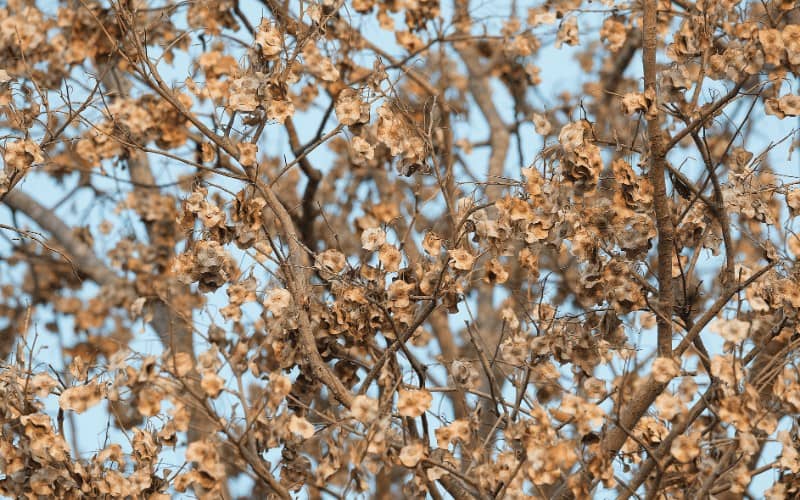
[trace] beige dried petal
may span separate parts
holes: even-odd
[[[299,417],[295,415],[291,415],[289,422],[288,428],[290,432],[300,435],[304,439],[308,439],[314,436],[315,432],[314,426],[303,417]]]
[[[201,376],[201,387],[208,397],[217,398],[224,388],[225,385],[223,380],[214,370],[204,370]]]
[[[399,207],[395,203],[389,202],[382,202],[374,205],[371,210],[373,216],[383,223],[389,223],[400,217],[401,217]]]
[[[596,428],[603,423],[605,415],[603,411],[598,405],[591,403],[580,397],[565,393],[562,396],[561,406],[557,409],[553,408],[550,413],[556,418],[563,421],[570,421],[574,423],[578,432],[584,435]],[[568,420],[561,420],[566,417]]]
[[[216,157],[216,152],[214,146],[204,141],[201,145],[201,157],[203,163],[212,163]]]
[[[711,359],[711,373],[722,381],[732,386],[736,385],[739,381],[737,379],[742,373],[740,364],[734,361],[729,353],[725,355],[714,355]]]
[[[69,388],[63,391],[59,398],[59,407],[64,410],[74,411],[79,414],[95,406],[100,403],[104,396],[103,386],[95,382],[87,384]]]
[[[505,361],[511,365],[519,366],[524,365],[530,353],[529,350],[529,339],[525,334],[517,333],[512,335],[508,335],[503,341],[500,346],[500,353]]]
[[[223,227],[226,219],[225,213],[217,206],[207,202],[203,202],[201,209],[197,215],[199,220],[201,221],[204,227],[208,228]]]
[[[756,437],[751,433],[747,432],[743,432],[739,434],[739,448],[746,456],[751,456],[758,452],[761,448]]]
[[[58,382],[47,373],[38,373],[30,380],[30,388],[34,394],[41,398],[43,398],[50,394],[51,390],[57,386],[58,386]]]
[[[794,234],[787,237],[787,246],[789,250],[794,256],[796,259],[800,257],[800,235]],[[751,305],[754,303],[751,299]]]
[[[239,161],[243,166],[248,167],[255,166],[257,162],[257,155],[258,149],[257,145],[249,143],[238,143],[237,148],[239,152]]]
[[[358,395],[353,398],[353,403],[350,410],[353,417],[360,422],[365,424],[369,424],[377,418],[379,410],[379,404],[377,400],[364,395]]]
[[[139,297],[132,302],[129,308],[130,313],[133,317],[138,318],[142,316],[143,309],[147,299],[146,297]]]
[[[151,417],[157,415],[161,409],[161,402],[164,396],[163,392],[155,386],[149,386],[142,389],[137,395],[137,408],[138,412],[145,416]]]
[[[52,431],[52,422],[49,416],[41,413],[32,413],[34,414],[22,415],[19,418],[21,424],[25,427],[26,433],[33,432],[37,432],[42,430],[47,431]]]
[[[675,279],[679,278],[685,274],[683,270],[686,266],[688,261],[688,256],[683,255],[677,256],[673,254],[672,258],[671,277]]]
[[[431,467],[426,469],[426,475],[429,481],[436,481],[450,473],[444,469],[440,467]]]
[[[321,5],[315,4],[311,4],[305,7],[305,13],[309,18],[312,22],[319,24],[321,21],[323,13]],[[354,7],[357,2],[353,2]]]
[[[391,307],[396,308],[404,308],[410,306],[410,292],[414,289],[414,285],[401,279],[397,279],[390,284],[388,288],[388,295],[391,302]]]
[[[295,113],[295,107],[293,102],[289,98],[285,99],[272,99],[267,107],[267,118],[282,124]]]
[[[272,248],[269,242],[265,241],[258,241],[253,245],[253,249],[255,252],[255,258],[258,262],[263,264],[268,260],[268,256],[272,253]]]
[[[793,65],[800,65],[800,25],[796,24],[788,24],[783,28],[782,37],[787,55],[788,62]]]
[[[696,396],[698,388],[697,382],[691,377],[682,379],[678,389],[678,392],[683,402],[689,402],[693,400]]]
[[[597,378],[593,377],[588,377],[583,383],[583,387],[586,392],[586,396],[590,398],[599,399],[605,396],[607,392],[606,386],[606,382]]]
[[[424,457],[425,453],[425,446],[420,442],[415,442],[405,446],[401,449],[398,458],[402,465],[409,468],[415,467]]]
[[[800,96],[788,94],[779,98],[779,106],[782,113],[786,116],[800,116]]]
[[[660,417],[668,421],[670,421],[676,416],[681,414],[685,408],[680,398],[674,395],[667,393],[662,393],[657,398],[655,402],[655,406],[659,413]]]
[[[600,33],[601,40],[605,41],[608,47],[611,52],[618,52],[623,46],[627,37],[627,27],[623,23],[612,17],[611,17],[604,20]]]
[[[386,242],[386,234],[384,230],[378,227],[372,227],[374,228],[369,228],[363,231],[361,237],[362,248],[370,252],[377,250],[380,247]]]
[[[388,244],[383,244],[380,249],[379,254],[379,260],[385,271],[390,272],[396,272],[399,270],[402,259],[401,253],[395,246]]]
[[[655,380],[660,383],[666,383],[676,377],[680,372],[680,366],[677,360],[671,358],[659,357],[654,360],[652,367],[652,373]]]
[[[438,256],[441,251],[442,245],[442,241],[441,237],[430,231],[425,234],[422,244],[423,248],[428,255],[433,256]]]
[[[534,53],[542,45],[536,37],[529,33],[523,33],[516,36],[513,36],[503,48],[504,50],[509,56],[522,58],[527,57]]]
[[[359,136],[354,136],[351,143],[354,152],[361,158],[365,160],[370,160],[374,159],[374,155],[375,147],[366,140]]]
[[[327,82],[334,82],[339,80],[341,76],[340,73],[331,60],[327,58],[321,57],[319,63],[316,68],[312,70],[315,74],[319,75],[320,79]]]
[[[642,93],[635,92],[625,94],[622,99],[622,111],[627,115],[631,115],[637,112],[643,112],[647,111],[648,107],[647,101]]]
[[[549,7],[545,5],[529,8],[527,22],[532,28],[540,25],[546,25],[555,24],[560,16],[558,14],[555,9]]]
[[[273,59],[282,52],[283,38],[281,32],[277,25],[264,18],[261,23],[255,36],[255,42],[264,57],[268,59]]]
[[[526,178],[526,186],[528,193],[532,196],[538,196],[542,194],[542,188],[544,184],[544,180],[539,171],[534,168],[521,168],[522,175]]]
[[[732,319],[728,320],[724,319],[716,319],[709,327],[710,330],[717,333],[726,340],[730,342],[738,343],[746,339],[750,329],[750,323],[746,321],[742,321],[737,319]]]
[[[189,409],[183,404],[179,402],[172,402],[176,405],[167,412],[171,417],[171,422],[175,423],[176,430],[180,432],[186,432],[188,429],[191,422],[191,415]]]
[[[281,317],[290,305],[291,305],[292,299],[291,293],[285,289],[273,289],[267,292],[264,302],[264,305],[270,313],[271,312],[275,317]]]
[[[558,139],[565,152],[574,152],[583,146],[585,142],[585,134],[587,129],[586,125],[582,120],[564,125],[560,131]]]
[[[395,36],[397,43],[403,47],[409,52],[413,53],[422,50],[425,44],[419,37],[409,31],[396,31]]]
[[[337,273],[341,272],[346,267],[346,258],[340,251],[333,249],[328,249],[318,255],[316,261],[318,267]]]
[[[776,65],[780,65],[782,56],[784,51],[784,43],[782,37],[781,31],[776,29],[762,29],[758,31],[758,37],[763,49],[765,61],[769,64]]]
[[[251,276],[237,283],[232,284],[227,288],[227,293],[230,303],[239,305],[257,300],[256,290],[257,284],[255,277]]]
[[[357,90],[350,88],[346,88],[340,92],[335,105],[335,113],[337,118],[342,125],[353,125],[362,121],[362,110],[363,104]]]
[[[3,158],[7,167],[17,170],[22,171],[26,170],[31,167],[34,163],[40,163],[44,161],[43,155],[39,145],[29,139],[24,140],[18,140],[8,141],[5,145],[5,150],[3,154]]]
[[[531,85],[536,86],[540,85],[542,81],[541,74],[541,68],[534,64],[530,63],[525,65],[524,69],[527,77],[531,84]]]
[[[549,135],[552,130],[552,126],[550,122],[545,115],[537,113],[533,113],[531,118],[535,128],[536,133],[540,135],[545,136]]]
[[[780,119],[785,118],[786,114],[782,111],[779,100],[774,98],[769,98],[764,100],[764,106],[765,114],[768,115],[776,116]]]
[[[748,301],[753,311],[758,312],[766,312],[770,310],[770,305],[761,297],[756,296],[748,297]],[[790,249],[794,254],[796,258],[800,256],[800,239],[797,235],[793,235],[790,241]],[[791,244],[793,241],[796,246],[792,248]]]
[[[558,31],[555,46],[560,49],[563,44],[571,46],[576,46],[579,42],[579,33],[578,20],[576,16],[572,16],[562,21]]]
[[[501,284],[506,282],[509,277],[509,273],[503,265],[498,259],[494,258],[485,265],[485,271],[484,282],[492,284]]]
[[[199,367],[204,370],[216,370],[220,368],[221,364],[219,348],[217,344],[212,344],[208,349],[200,353],[197,357],[197,362]],[[217,336],[217,338],[225,338],[225,331],[216,325],[212,325],[208,331],[210,336]]]
[[[451,259],[450,264],[454,269],[465,271],[471,270],[475,262],[475,258],[469,251],[462,249],[455,249],[448,252]]]
[[[467,444],[471,441],[472,435],[472,431],[470,425],[469,420],[465,419],[457,419],[447,426],[438,427],[435,431],[435,435],[438,447],[445,449],[452,443],[459,442]]]
[[[232,110],[247,112],[253,112],[261,104],[261,100],[257,95],[259,83],[255,78],[249,77],[243,77],[232,80],[228,92],[228,107]]]
[[[698,435],[683,435],[677,437],[673,442],[670,449],[672,456],[681,463],[688,463],[698,456],[700,452],[698,444],[700,441]]]
[[[277,372],[274,372],[269,374],[268,398],[269,406],[274,410],[284,399],[291,391],[292,385],[291,380]]]
[[[409,417],[418,417],[427,411],[430,406],[432,399],[431,393],[422,389],[418,390],[414,389],[400,389],[398,392],[398,402],[397,406],[399,415]]]
[[[187,461],[196,463],[197,469],[205,473],[212,479],[221,479],[224,475],[224,467],[219,461],[219,454],[214,443],[207,440],[201,441],[193,441],[187,448],[185,456]],[[210,482],[206,487],[209,488],[213,486],[214,482]]]
[[[800,454],[797,449],[795,440],[792,437],[788,431],[783,430],[778,432],[778,440],[782,445],[781,457],[779,461],[779,465],[795,474],[800,472]]]
[[[800,189],[793,189],[787,191],[786,196],[786,202],[792,216],[800,215]]]

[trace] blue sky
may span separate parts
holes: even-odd
[[[592,75],[584,74],[574,56],[577,50],[566,47],[558,49],[546,45],[536,56],[535,62],[541,69],[542,83],[539,87],[537,96],[531,95],[531,102],[536,106],[553,102],[556,95],[565,90],[580,94],[582,83],[592,80]],[[58,213],[71,221],[87,224],[95,230],[102,221],[107,219],[119,222],[117,231],[133,230],[142,235],[143,229],[134,221],[127,223],[113,213],[113,203],[102,203],[89,196],[79,195],[60,207]],[[71,345],[79,339],[69,318],[57,318],[61,338],[45,333],[43,323],[53,318],[43,311],[34,327],[39,333],[36,358],[42,364],[48,363],[58,370],[62,369],[59,344]],[[105,440],[108,419],[104,404],[74,418],[81,455],[89,456],[102,447]],[[75,180],[71,179],[62,187],[43,175],[32,172],[18,188],[33,196],[49,207],[71,188]],[[758,116],[759,126],[748,145],[757,150],[788,133],[797,124],[791,120],[780,121],[773,117]],[[769,155],[773,166],[789,183],[800,176],[798,157],[788,158],[788,144],[784,144]],[[396,54],[401,55],[392,35],[381,30],[374,18],[368,17],[359,23],[362,33],[382,47]],[[491,32],[496,31],[511,9],[511,3],[474,3],[477,11],[485,16]],[[156,354],[161,352],[160,340],[149,328],[139,323],[136,337],[130,348],[135,352]],[[484,140],[488,135],[486,124],[478,113],[471,113],[469,119],[455,125],[459,133],[464,132],[474,141]],[[525,140],[522,146],[526,163],[530,163],[545,143],[535,132],[531,123],[521,127]],[[226,293],[221,290],[209,296],[208,314],[201,314],[196,317],[198,324],[225,323],[215,310],[226,303]],[[268,154],[291,154],[280,126],[267,128],[270,139],[262,151]],[[296,116],[296,123],[302,140],[312,137],[319,122],[320,109]],[[513,103],[500,85],[494,84],[499,109],[507,122],[513,121]],[[603,14],[592,13],[581,16],[581,27],[585,28],[586,40],[594,39]],[[323,147],[309,155],[315,166],[326,172],[333,158]],[[516,144],[512,143],[507,160],[506,175],[516,178],[520,176]],[[480,172],[487,161],[487,151],[477,150],[467,158],[474,171]],[[109,179],[96,178],[97,184],[111,193],[127,189],[125,184]],[[254,2],[244,2],[245,13],[256,26],[263,12]],[[156,168],[159,182],[175,181],[177,168]],[[164,75],[179,83],[188,76],[181,70],[165,68]],[[468,316],[463,307],[451,319],[454,328],[460,329]],[[723,345],[714,334],[704,336],[712,351],[719,352]],[[770,483],[770,477],[761,477],[751,487],[756,495]],[[717,262],[714,258],[703,256],[700,263],[708,269],[715,269]],[[434,365],[430,351],[411,348],[423,359]],[[8,210],[0,209],[0,223],[12,225]],[[641,74],[640,64],[636,58],[628,70],[630,75]],[[640,346],[645,350],[653,348],[647,339],[654,336],[643,333]],[[0,273],[20,273],[4,262],[0,262]],[[433,377],[445,381],[444,369],[437,367],[432,370]],[[124,438],[111,428],[111,441],[125,443]],[[95,286],[87,285],[81,295],[90,296],[97,292]],[[517,3],[520,13],[524,11],[539,2]],[[165,455],[173,465],[181,462],[179,449],[175,456]],[[0,239],[0,255],[8,255],[8,244]],[[124,178],[125,173],[109,165],[108,172]],[[103,239],[98,237],[97,251],[104,254]],[[611,492],[598,492],[598,498],[612,497]],[[50,408],[55,412],[55,399],[49,398]],[[158,166],[163,159],[153,157],[153,165]],[[336,120],[331,120],[326,130],[333,128]],[[184,59],[179,57],[175,66],[180,67]],[[445,14],[449,11],[449,3],[442,7]],[[198,53],[201,47],[195,46],[191,52]],[[254,316],[258,314],[252,306],[250,313]],[[541,38],[551,40],[552,33]],[[436,426],[436,419],[430,419],[431,425]],[[513,400],[513,391],[507,394]],[[432,409],[438,409],[435,400]]]

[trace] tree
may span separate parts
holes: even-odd
[[[800,202],[790,155],[797,142],[789,118],[799,116],[800,10],[793,1],[647,0],[627,3],[557,0],[488,8],[463,0],[281,2],[277,0],[60,1],[11,0],[0,11],[0,106],[3,140],[1,252],[0,493],[13,497],[106,497],[162,498],[181,493],[207,498],[398,496],[442,498],[582,498],[610,488],[623,497],[797,496],[799,376],[797,371],[800,238],[794,233]],[[553,69],[572,78],[553,82]]]

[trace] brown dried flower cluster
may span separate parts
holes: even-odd
[[[611,495],[653,498],[793,498],[800,495],[800,306],[796,119],[800,114],[800,7],[788,0],[683,0],[510,2],[507,9],[464,0],[375,1],[179,0],[9,0],[0,7],[0,357],[0,495],[12,498],[353,498],[584,498]]]

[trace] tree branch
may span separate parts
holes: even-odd
[[[649,167],[648,176],[653,188],[653,200],[658,238],[657,248],[658,304],[659,314],[657,315],[658,355],[664,357],[672,357],[672,318],[674,301],[672,285],[672,260],[674,240],[674,229],[671,213],[670,200],[667,195],[665,174],[666,154],[668,149],[664,147],[664,134],[661,129],[660,120],[661,115],[660,111],[647,118],[647,133],[649,145]],[[659,103],[657,84],[656,50],[658,41],[657,10],[659,0],[645,0],[643,6],[643,63],[645,95],[649,94],[657,110]]]

